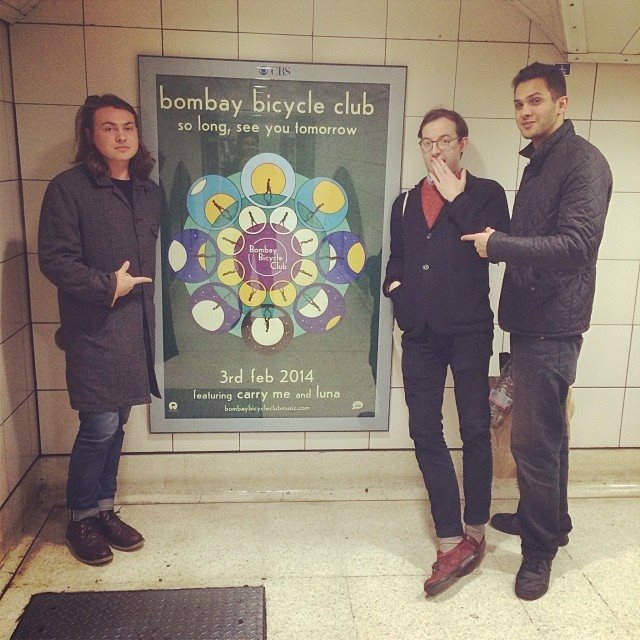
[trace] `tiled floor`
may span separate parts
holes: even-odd
[[[65,511],[55,508],[0,602],[0,638],[9,638],[19,615],[33,593],[44,591],[71,591],[254,585],[266,586],[268,640],[555,640],[627,640],[640,638],[640,498],[584,498],[570,503],[575,526],[569,545],[560,551],[554,563],[550,592],[538,602],[520,602],[513,593],[514,576],[519,564],[519,540],[489,529],[488,554],[480,568],[435,599],[425,600],[421,587],[434,555],[433,531],[426,524],[428,503],[414,500],[384,501],[234,503],[168,505],[127,505],[120,514],[144,532],[147,541],[142,550],[129,554],[116,551],[113,563],[102,567],[89,567],[74,561],[62,543]],[[512,509],[513,501],[494,501],[493,511]]]

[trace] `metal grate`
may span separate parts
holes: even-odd
[[[10,640],[266,640],[266,620],[264,587],[232,587],[224,588],[95,592],[42,593],[32,596]]]

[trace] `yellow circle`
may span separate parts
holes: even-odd
[[[220,262],[217,272],[220,282],[229,286],[234,286],[239,284],[242,280],[244,276],[244,269],[241,263],[235,259],[229,258]]]
[[[356,273],[360,273],[364,267],[366,256],[364,248],[361,243],[357,243],[350,248],[347,255],[347,263],[350,268]]]
[[[316,281],[318,274],[318,269],[316,265],[313,261],[306,259],[302,259],[293,264],[292,271],[293,282],[301,286],[306,286],[311,284]]]
[[[256,307],[262,304],[266,298],[267,293],[263,285],[258,280],[244,282],[240,287],[238,294],[242,302],[248,306]]]
[[[235,203],[237,201],[231,196],[224,193],[218,193],[211,196],[207,201],[205,205],[205,215],[208,221],[213,225],[223,212]]]
[[[226,255],[235,255],[241,251],[244,245],[244,241],[243,234],[237,228],[230,227],[220,232],[216,238],[216,243],[221,252]]]
[[[274,283],[271,287],[269,292],[270,298],[274,305],[281,307],[286,307],[290,305],[295,301],[297,294],[297,289],[292,283],[282,280]]]
[[[345,204],[345,196],[336,184],[327,180],[322,180],[315,188],[313,192],[313,202],[316,209],[325,214],[333,214],[341,210]]]
[[[263,163],[254,170],[251,176],[251,185],[255,194],[266,194],[268,193],[279,194],[283,192],[286,184],[286,178],[284,173],[280,167],[272,163]]]

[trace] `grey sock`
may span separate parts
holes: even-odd
[[[480,542],[485,534],[485,525],[483,524],[477,525],[473,525],[465,524],[465,533],[476,540],[476,542]]]
[[[454,537],[439,538],[439,551],[443,553],[449,552],[457,546],[463,540],[463,536],[452,536]]]

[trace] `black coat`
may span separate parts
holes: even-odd
[[[398,196],[393,205],[391,217],[391,251],[382,292],[393,300],[394,310],[399,327],[410,335],[420,335],[427,324],[437,334],[458,335],[493,331],[493,315],[488,298],[489,290],[488,261],[479,257],[472,243],[461,241],[461,235],[482,231],[488,226],[506,232],[509,228],[509,212],[504,190],[496,181],[478,178],[468,173],[465,191],[444,205],[431,229],[427,227],[422,208],[421,193],[422,181],[409,192],[404,217],[402,211],[405,194]],[[403,283],[389,294],[388,286],[394,279]]]
[[[129,274],[154,278],[160,211],[160,189],[153,181],[134,181],[132,210],[126,198],[107,177],[95,178],[83,164],[57,175],[49,184],[43,200],[39,229],[38,246],[40,267],[45,276],[57,287],[61,326],[56,338],[66,355],[66,374],[71,406],[76,410],[103,411],[150,402],[150,394],[159,395],[153,365],[155,319],[154,302],[154,284],[136,285],[129,294],[120,298],[111,306],[116,286],[116,272],[127,259],[131,263]]]
[[[556,132],[535,151],[531,143],[520,153],[531,161],[524,172],[515,201],[510,236],[494,233],[489,239],[487,249],[490,259],[507,263],[499,307],[499,326],[512,333],[535,336],[564,337],[579,335],[589,328],[595,290],[597,253],[603,236],[605,219],[612,191],[612,175],[606,159],[592,144],[576,134],[572,123],[567,119]]]

